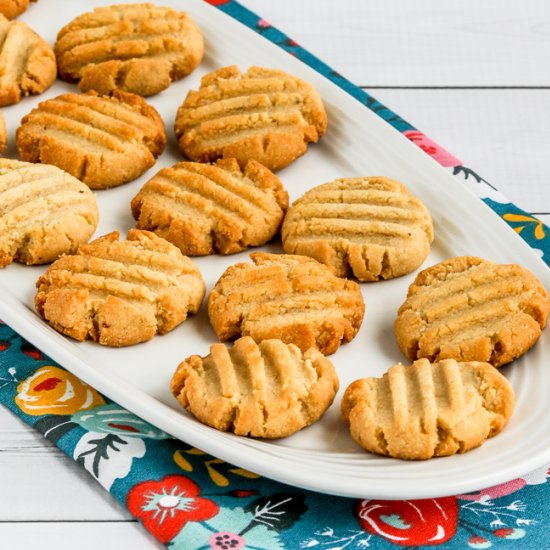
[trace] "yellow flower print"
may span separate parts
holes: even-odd
[[[507,221],[515,223],[522,223],[525,225],[520,225],[513,228],[517,233],[521,233],[526,226],[525,224],[534,224],[534,236],[537,240],[541,240],[545,237],[544,224],[539,220],[531,216],[509,213],[503,214],[503,218]]]
[[[32,375],[19,384],[17,389],[18,393],[15,399],[16,404],[24,413],[34,416],[49,414],[70,415],[80,410],[88,410],[105,403],[102,397],[92,388],[67,371],[54,366],[43,366]]]
[[[216,458],[212,458],[201,450],[193,448],[183,451],[178,449],[173,455],[173,460],[182,470],[189,472],[193,472],[193,465],[183,455],[183,453],[196,456],[202,456],[206,459],[203,463],[210,478],[218,487],[225,487],[230,484],[230,480],[218,470],[217,465],[223,465],[227,464],[223,460]],[[230,467],[227,471],[236,475],[252,479],[256,479],[260,477],[259,475],[241,468]]]

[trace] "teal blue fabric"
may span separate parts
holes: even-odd
[[[524,477],[475,493],[435,499],[396,501],[338,498],[294,488],[253,474],[173,439],[101,395],[56,364],[4,324],[0,324],[0,403],[39,431],[84,468],[160,541],[175,550],[240,549],[263,550],[312,548],[322,550],[441,546],[447,548],[550,548],[549,464]],[[507,201],[477,174],[374,98],[348,81],[279,31],[236,2],[211,0],[212,4],[294,55],[331,80],[421,147],[468,185],[479,185],[484,202],[535,249],[546,263],[550,262],[548,229],[539,221]]]

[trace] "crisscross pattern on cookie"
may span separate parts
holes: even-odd
[[[242,172],[235,159],[221,160],[215,165],[183,162],[162,170],[144,185],[132,202],[132,210],[139,228],[148,229],[165,238],[180,248],[184,254],[201,255],[216,253],[228,254],[240,251],[248,247],[262,245],[273,237],[278,230],[288,203],[288,197],[279,180],[268,170],[254,161],[250,161]]]
[[[200,30],[187,14],[151,4],[123,4],[99,8],[78,17],[59,31],[55,46],[61,77],[70,81],[80,80],[79,85],[82,91],[93,89],[101,93],[107,93],[116,88],[145,96],[153,95],[168,87],[171,81],[183,78],[195,69],[201,61],[204,51],[204,43]]]
[[[327,265],[339,276],[353,275],[361,281],[373,281],[401,276],[416,269],[428,255],[433,237],[433,228],[430,214],[421,201],[410,193],[404,185],[384,177],[367,177],[342,179],[315,187],[300,198],[291,206],[285,218],[282,230],[284,248],[287,253],[308,255]]]
[[[3,117],[1,113],[0,114],[0,154],[3,152],[7,144],[7,136],[4,118]]]
[[[48,165],[38,165],[0,158],[0,268],[15,260],[27,264],[36,264],[50,262],[62,254],[75,252],[78,246],[88,241],[96,227],[98,219],[98,210],[95,197],[86,185],[56,167]]]
[[[434,360],[449,358],[466,361],[487,361],[496,367],[505,364],[520,356],[534,345],[546,324],[550,305],[547,292],[537,278],[527,270],[516,264],[498,264],[473,257],[460,257],[451,259],[431,267],[420,273],[409,289],[407,299],[400,308],[395,325],[397,340],[402,351],[411,360],[424,357]]]
[[[451,358],[432,364],[426,359],[420,359],[408,368],[399,363],[390,368],[382,378],[365,378],[352,383],[346,390],[341,405],[342,417],[350,426],[351,434],[355,441],[370,452],[406,459],[423,459],[465,452],[480,445],[488,438],[500,432],[511,416],[514,406],[514,393],[506,378],[489,364],[481,362],[457,362]]]
[[[151,233],[138,230],[129,230],[127,241],[119,241],[117,232],[106,235],[87,245],[81,246],[76,255],[64,257],[55,262],[37,282],[38,291],[35,300],[37,311],[57,330],[78,340],[90,338],[108,346],[125,346],[150,339],[157,333],[166,333],[184,321],[189,313],[195,313],[201,304],[205,289],[204,283],[197,267],[174,246]]]
[[[9,105],[19,102],[24,96],[39,94],[46,90],[55,80],[57,73],[57,67],[54,53],[50,45],[33,31],[24,23],[16,21],[9,21],[0,13],[0,106]]]
[[[154,164],[157,156],[163,151],[166,141],[164,126],[159,114],[140,97],[116,90],[111,96],[99,96],[92,92],[85,94],[64,94],[41,103],[23,118],[16,137],[17,147],[23,160],[53,164],[65,170],[95,189],[107,188],[135,179]]]
[[[177,114],[175,128],[181,152],[188,157],[199,162],[212,161],[220,157],[235,158],[243,165],[251,158],[274,170],[282,168],[306,152],[308,142],[315,142],[324,134],[327,122],[325,110],[319,96],[312,86],[282,71],[257,67],[252,67],[243,75],[235,65],[216,71],[202,78],[200,90],[189,93]]]
[[[364,304],[360,288],[355,282],[339,278],[331,274],[327,267],[312,259],[302,256],[253,253],[251,257],[255,264],[241,263],[229,267],[217,282],[208,299],[208,311],[213,328],[221,340],[229,340],[247,334],[257,341],[272,338],[279,338],[286,342],[295,344],[304,351],[311,347],[317,347],[323,354],[332,354],[338,349],[342,341],[351,341],[359,329],[364,315]]]
[[[229,349],[223,344],[212,344],[210,354],[204,358],[196,355],[190,357],[180,364],[171,382],[171,388],[174,395],[184,407],[200,421],[220,430],[247,436],[273,438],[287,436],[316,421],[331,404],[338,389],[338,378],[332,363],[313,347],[303,354],[298,347],[275,339],[265,340],[258,344],[250,337],[242,337]]]

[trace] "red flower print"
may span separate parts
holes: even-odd
[[[479,536],[473,536],[468,539],[468,545],[472,548],[479,549],[483,550],[491,547],[492,543],[483,537]]]
[[[261,29],[267,29],[271,27],[272,25],[266,20],[262,18],[260,19],[259,19],[257,23],[257,27]]]
[[[513,540],[523,538],[526,534],[524,529],[516,528],[502,528],[494,531],[493,533],[496,537]]]
[[[208,3],[215,6],[224,4],[229,3],[230,0],[204,0]]]
[[[253,490],[236,489],[227,493],[228,495],[233,496],[239,498],[245,498],[256,495],[257,495],[259,491]]]
[[[478,492],[459,495],[456,496],[461,500],[480,501],[482,498],[486,497],[490,499],[496,499],[513,493],[525,487],[526,483],[525,479],[521,478],[517,478],[508,482],[484,489]]]
[[[25,343],[22,343],[20,348],[23,353],[28,356],[36,360],[40,360],[44,358],[41,352],[36,348],[28,343],[24,342]]]
[[[142,521],[145,528],[149,531],[162,543],[166,543],[175,537],[188,522],[197,522],[209,519],[218,514],[218,507],[213,501],[198,496],[200,491],[199,486],[188,478],[180,475],[168,475],[158,481],[148,481],[137,484],[130,490],[127,496],[127,506],[132,515]]]
[[[418,146],[440,164],[445,167],[451,167],[458,166],[462,164],[460,160],[443,148],[437,144],[424,134],[416,130],[408,130],[402,133],[410,140]]]
[[[404,546],[435,545],[443,544],[452,538],[456,531],[458,519],[458,506],[455,496],[435,499],[394,501],[372,500],[366,500],[358,501],[354,508],[354,512],[362,528],[367,532],[378,535],[395,544]]]

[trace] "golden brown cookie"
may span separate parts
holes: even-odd
[[[456,362],[453,358],[431,364],[427,359],[420,359],[408,367],[398,364],[391,367],[382,378],[366,378],[353,382],[346,390],[341,403],[342,418],[349,426],[352,437],[360,446],[373,453],[404,459],[425,459],[465,452],[479,446],[487,439],[499,433],[507,423],[514,409],[515,398],[513,390],[507,379],[488,363],[480,362]]]
[[[54,47],[61,77],[71,82],[78,81],[81,91],[93,90],[103,94],[119,89],[145,96],[156,94],[169,86],[172,81],[180,79],[192,72],[202,60],[204,49],[203,36],[194,21],[185,13],[147,3],[139,4],[123,4],[97,8],[93,11],[80,15],[60,30]]]
[[[153,165],[167,143],[163,122],[158,112],[139,96],[116,90],[111,95],[98,96],[94,91],[83,94],[64,94],[41,103],[23,118],[16,134],[16,144],[22,160],[54,164],[81,180],[94,190],[113,187],[137,178]]]
[[[54,166],[33,164],[6,159],[0,159],[0,269],[14,261],[29,265],[51,262],[62,254],[74,253],[80,244],[86,243],[96,229],[98,218],[98,210],[95,196],[85,184]]]
[[[288,196],[278,178],[270,171],[255,161],[249,161],[242,171],[235,159],[218,160],[215,165],[181,162],[170,168],[165,168],[147,182],[132,201],[132,212],[139,228],[150,230],[176,245],[186,255],[229,254],[244,250],[249,247],[262,245],[271,239],[278,230],[288,204]]]
[[[29,0],[0,0],[0,14],[4,16],[8,19],[12,19],[16,17],[27,10],[29,6]]]
[[[300,254],[312,257],[330,267],[334,274],[342,277],[352,275],[361,281],[373,281],[393,278],[409,273],[419,267],[428,255],[433,237],[433,228],[430,214],[422,202],[408,191],[403,184],[384,177],[365,177],[340,179],[315,187],[307,192],[289,208],[281,230],[284,249],[288,254]]]
[[[5,122],[2,114],[0,111],[0,154],[5,150],[7,143],[7,136]]]
[[[275,338],[297,345],[303,351],[315,346],[324,354],[328,355],[336,352],[342,341],[351,341],[359,330],[364,314],[364,304],[360,288],[357,283],[334,276],[327,267],[313,259],[302,256],[255,253],[249,255],[254,263],[238,263],[228,268],[222,275],[208,297],[208,314],[216,335],[223,341],[247,335],[258,341]]]
[[[16,21],[10,21],[0,14],[0,106],[10,105],[19,102],[24,96],[41,94],[53,83],[57,74],[57,67],[54,53],[50,45],[33,31],[24,23]]]
[[[286,437],[317,421],[332,403],[339,386],[336,370],[330,361],[313,347],[304,352],[292,344],[287,344],[277,339],[264,340],[258,344],[251,338],[245,336],[236,341],[230,350],[222,343],[211,344],[209,356],[203,357],[192,355],[179,365],[171,381],[171,390],[182,406],[201,422],[219,430],[232,432],[238,435],[266,438]]]
[[[149,340],[157,333],[162,334],[171,330],[184,321],[188,315],[197,312],[204,296],[205,286],[198,268],[174,246],[151,232],[133,229],[128,232],[127,240],[119,241],[118,232],[107,234],[86,245],[80,246],[76,254],[62,257],[51,265],[38,280],[35,304],[37,311],[54,329],[79,341],[91,339],[104,345],[116,347],[130,345]]]
[[[395,332],[399,346],[406,357],[412,360],[424,357],[434,361],[450,358],[460,361],[486,361],[497,367],[512,361],[525,353],[535,344],[546,324],[550,306],[547,292],[538,279],[526,269],[516,264],[497,264],[480,258],[467,256],[452,258],[421,271],[409,288],[407,298],[400,308],[395,324]]]
[[[309,84],[280,70],[252,67],[243,75],[236,66],[229,66],[215,71],[203,77],[199,91],[190,91],[176,115],[175,130],[181,153],[194,161],[209,162],[221,158],[236,158],[241,165],[252,159],[275,171],[284,167],[306,152],[308,142],[315,142],[325,133],[327,122],[326,112],[317,91]]]

